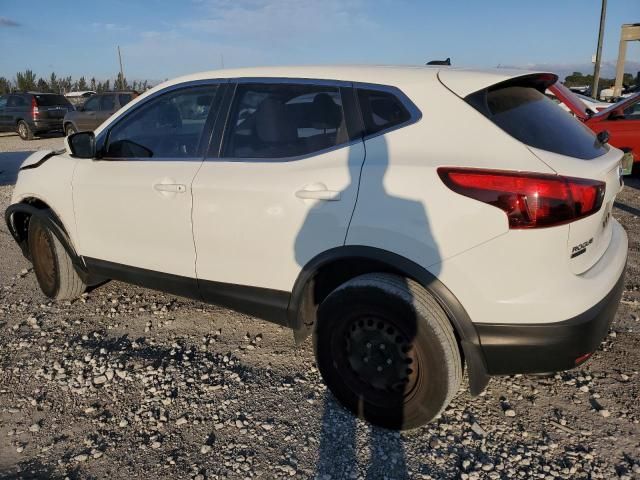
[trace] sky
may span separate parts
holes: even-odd
[[[563,76],[574,71],[593,72],[591,60],[596,48],[601,0],[216,0],[109,0],[98,2],[35,0],[28,1],[0,0],[0,75],[13,79],[16,72],[30,68],[39,75],[48,77],[50,73],[100,79],[114,78],[118,70],[117,45],[121,47],[125,76],[129,79],[158,81],[198,71],[245,66],[311,64],[424,64],[427,60],[451,57],[453,65],[469,67],[513,67],[552,71]],[[621,24],[640,22],[640,0],[609,0],[603,50],[603,76],[613,78]],[[640,41],[628,44],[626,71],[634,74],[640,70]]]

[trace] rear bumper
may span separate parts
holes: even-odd
[[[34,120],[32,123],[32,127],[34,131],[62,130],[63,126],[63,117],[58,119],[44,119]]]
[[[624,289],[624,269],[612,290],[597,304],[578,316],[565,321],[542,324],[475,324],[485,358],[489,375],[504,375],[522,373],[543,373],[559,371],[574,368],[588,359],[591,353],[595,351],[606,334],[614,317]]]

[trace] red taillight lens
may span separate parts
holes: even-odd
[[[546,227],[569,222],[592,214],[600,210],[605,192],[605,183],[591,180],[551,175],[459,168],[443,168],[438,169],[439,176],[450,189],[460,194],[500,208],[507,214],[510,229],[517,229]]]
[[[32,97],[31,108],[32,106],[32,117],[34,117],[34,118],[39,115],[39,111],[37,102],[36,101],[35,97]]]

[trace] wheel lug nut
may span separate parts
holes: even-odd
[[[380,344],[379,346],[380,350],[385,350],[386,346],[385,348],[385,344]]]
[[[393,364],[392,363],[392,361],[389,357],[389,359],[387,359],[386,363],[389,365]]]
[[[383,368],[382,366],[378,366],[377,369],[378,372],[380,372],[384,369]]]
[[[369,350],[372,346],[373,345],[369,342],[367,342],[366,346]]]
[[[368,363],[369,359],[368,357],[364,357],[363,360],[365,363]]]

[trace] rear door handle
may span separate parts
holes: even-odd
[[[182,193],[186,192],[186,186],[183,184],[169,184],[161,183],[159,184],[155,184],[154,187],[155,190],[161,192],[178,193]]]
[[[330,201],[340,201],[340,192],[326,189],[320,190],[308,190],[304,189],[296,192],[295,194],[297,198],[304,199],[308,199]]]

